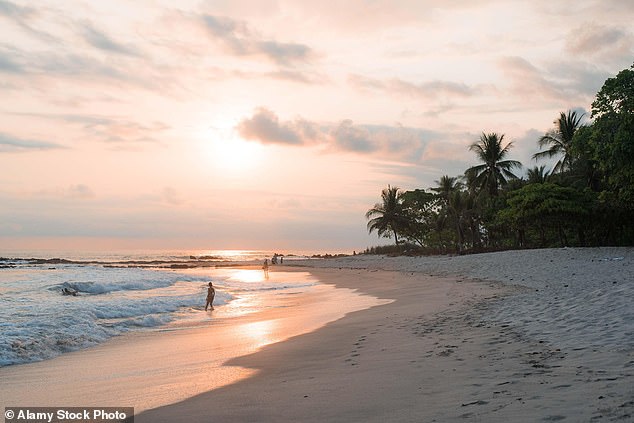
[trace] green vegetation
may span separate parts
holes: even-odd
[[[369,219],[367,226],[370,233],[376,230],[379,236],[385,236],[390,237],[393,233],[397,246],[399,242],[398,235],[401,233],[407,233],[410,220],[404,209],[399,188],[395,187],[391,187],[389,186],[382,191],[382,203],[378,203],[366,213],[366,219]]]
[[[543,165],[529,169],[526,178],[518,178],[516,172],[522,164],[509,158],[512,143],[504,143],[504,135],[495,133],[484,134],[470,146],[480,163],[468,169],[460,176],[443,175],[429,191],[422,189],[405,191],[389,186],[382,191],[382,200],[367,212],[368,230],[386,238],[394,237],[396,245],[370,248],[365,253],[464,253],[516,248],[533,248],[570,246],[634,245],[634,66],[605,81],[592,104],[591,122],[585,126],[581,123],[583,116],[574,111],[561,112],[552,129],[536,141],[541,150],[533,156],[535,160],[551,159],[556,161],[550,173]]]
[[[561,112],[559,117],[555,122],[556,128],[549,131],[538,140],[539,148],[550,146],[547,150],[535,154],[532,158],[538,159],[560,157],[553,168],[552,173],[560,173],[571,168],[574,158],[572,150],[574,135],[581,126],[581,120],[584,115],[579,115],[574,111],[568,111],[568,113]]]
[[[499,135],[495,133],[486,134],[482,133],[479,141],[470,146],[470,150],[475,152],[482,164],[477,165],[470,168],[465,172],[466,178],[472,177],[472,183],[476,189],[488,191],[489,195],[493,197],[497,196],[500,187],[506,185],[509,179],[517,179],[516,175],[511,172],[515,168],[521,168],[521,163],[513,160],[503,160],[509,153],[512,143],[509,143],[502,148],[502,144],[505,134]]]

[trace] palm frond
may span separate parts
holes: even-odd
[[[533,159],[538,160],[545,159],[549,159],[554,157],[560,154],[560,152],[551,148],[551,149],[543,151],[536,153],[533,155]]]
[[[542,151],[533,155],[535,160],[551,158],[561,155],[562,157],[553,168],[552,173],[562,172],[569,168],[573,161],[572,151],[572,144],[574,136],[578,129],[584,125],[580,125],[584,114],[578,115],[576,111],[570,110],[566,113],[560,111],[559,118],[554,121],[555,128],[550,130],[543,136],[539,138],[538,143],[539,147],[542,148],[549,146],[548,150]]]
[[[465,172],[472,181],[473,185],[482,190],[486,189],[492,195],[496,195],[498,191],[498,187],[507,183],[507,178],[517,178],[510,170],[521,167],[521,163],[514,160],[505,160],[513,146],[513,142],[508,142],[505,146],[503,143],[505,135],[496,133],[486,133],[482,132],[479,141],[471,144],[470,150],[475,152],[482,164],[477,165],[470,168]]]
[[[501,161],[497,163],[498,167],[501,168],[506,169],[521,168],[522,166],[521,162],[514,160],[504,160],[506,161]]]

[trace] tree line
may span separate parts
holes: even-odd
[[[397,249],[416,249],[435,253],[487,251],[514,248],[534,248],[564,246],[634,245],[634,65],[605,81],[592,104],[589,123],[583,123],[584,115],[574,111],[561,112],[554,122],[554,127],[536,141],[540,150],[533,157],[537,163],[544,160],[554,162],[552,169],[536,165],[523,176],[517,176],[523,164],[509,158],[513,142],[506,142],[504,133],[484,133],[469,148],[480,162],[457,176],[442,175],[431,188],[406,191],[389,185],[382,191],[381,201],[366,212],[367,226],[370,233],[376,231],[380,237],[394,238]]]

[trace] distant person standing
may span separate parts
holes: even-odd
[[[265,278],[268,278],[269,274],[269,265],[268,258],[266,258],[263,265],[262,270],[263,268]]]
[[[208,286],[209,284],[207,295],[206,303],[205,307],[205,311],[207,311],[208,307],[210,306],[212,311],[213,309],[214,311],[213,302],[215,295],[215,290],[212,284],[212,282],[209,282]]]

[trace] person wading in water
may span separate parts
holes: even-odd
[[[210,306],[212,311],[213,309],[214,311],[213,302],[215,295],[215,290],[212,284],[212,282],[209,282],[209,285],[207,295],[206,303],[205,307],[205,311],[207,311],[208,307]]]

